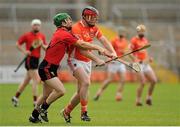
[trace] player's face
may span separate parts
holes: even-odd
[[[119,37],[122,38],[123,38],[127,35],[124,33],[119,33]]]
[[[90,25],[94,26],[97,22],[98,20],[98,16],[94,15],[87,15],[83,18],[85,18],[86,22]]]
[[[65,19],[65,23],[64,26],[69,30],[71,30],[72,26],[72,20],[69,16],[69,18]]]
[[[144,32],[142,31],[141,31],[137,32],[137,33],[139,37],[139,38],[143,38],[144,36]]]
[[[41,26],[38,24],[34,24],[33,26],[32,24],[32,29],[34,33],[36,33],[40,31]]]

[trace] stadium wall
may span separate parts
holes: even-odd
[[[23,67],[18,70],[19,71],[15,73],[14,70],[16,67],[17,66],[0,66],[0,84],[12,83],[12,84],[16,83],[20,83],[23,79],[26,72],[26,71]],[[157,70],[156,68],[155,71],[155,72],[158,77],[158,81],[161,82],[171,83],[176,84],[174,83],[179,83],[178,78],[178,76],[167,69],[166,69],[162,67]],[[63,69],[58,71],[58,76],[62,82],[71,82],[75,81],[74,77],[72,75],[69,70],[66,69],[66,70]],[[92,82],[101,82],[106,79],[106,74],[107,74],[105,70],[93,70],[91,76]],[[136,73],[130,70],[128,70],[126,74],[126,81],[129,82],[133,82],[137,81]],[[114,81],[118,81],[119,79],[118,75],[115,75],[114,77]],[[154,69],[157,65],[152,65]],[[167,75],[168,73],[168,77]],[[167,78],[164,78],[165,77]]]

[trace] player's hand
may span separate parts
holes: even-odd
[[[100,59],[99,58],[96,62],[97,64],[95,65],[100,66],[101,66],[105,65],[105,61]]]
[[[105,49],[101,47],[100,47],[98,51],[99,55],[104,55],[105,54],[105,50],[107,49]]]
[[[27,56],[31,54],[31,51],[27,50],[23,53]]]
[[[117,57],[117,54],[115,53],[110,53],[108,57],[111,57],[109,58],[113,59]]]

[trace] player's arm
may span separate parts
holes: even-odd
[[[42,50],[46,50],[48,46],[48,44],[47,44],[45,36],[43,36],[43,41],[41,45],[41,47],[44,49]]]
[[[101,36],[99,39],[99,40],[106,49],[110,52],[113,57],[116,57],[117,55],[113,47],[110,42],[109,42],[105,36]]]
[[[47,44],[43,44],[42,42],[41,48],[42,46],[43,50],[46,50],[48,46]]]
[[[31,52],[29,50],[25,50],[22,46],[22,45],[18,43],[20,42],[16,42],[16,45],[17,49],[25,55],[30,55]]]
[[[95,44],[91,44],[83,41],[81,40],[77,40],[75,44],[74,42],[74,46],[75,46],[82,49],[87,50],[96,50],[100,52],[102,54],[103,54],[107,53],[105,49]]]
[[[26,41],[27,37],[26,39],[26,34],[25,34],[21,36],[16,43],[16,45],[17,49],[25,55],[30,55],[31,52],[22,47],[22,43],[23,45],[27,40]]]
[[[21,46],[23,45],[18,42],[20,41],[16,42],[16,45],[17,49],[25,55],[30,55],[31,53],[31,51],[27,50]]]
[[[90,59],[95,62],[99,65],[104,64],[104,60],[99,59],[98,57],[91,52],[90,52],[86,50],[81,50],[83,49],[80,50],[81,54],[82,54]]]

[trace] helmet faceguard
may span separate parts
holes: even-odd
[[[87,23],[88,26],[92,27],[97,23],[99,14],[98,10],[93,7],[89,6],[85,8],[84,8],[82,12],[82,16],[83,20]]]

